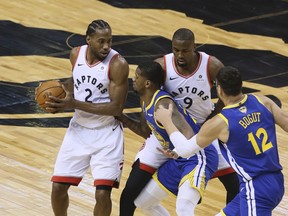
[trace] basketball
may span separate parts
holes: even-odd
[[[59,98],[64,98],[66,95],[66,93],[62,87],[62,85],[60,81],[56,80],[53,80],[49,81],[41,82],[37,88],[35,90],[35,99],[37,103],[40,107],[46,111],[45,109],[46,107],[45,102],[50,100],[49,97],[49,96],[53,96]]]

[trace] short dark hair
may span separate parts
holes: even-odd
[[[88,36],[91,36],[94,32],[95,34],[96,30],[101,29],[110,29],[111,31],[111,28],[109,24],[105,21],[100,19],[96,20],[95,20],[90,23],[87,28],[86,32],[86,36],[90,35]]]
[[[239,70],[238,69],[231,66],[226,66],[222,68],[217,75],[216,79],[217,81],[217,85],[220,85],[226,95],[231,96],[235,96],[241,93],[242,91],[242,76]]]
[[[194,33],[190,30],[186,28],[181,28],[176,31],[175,32],[173,35],[172,40],[190,40],[194,42],[195,38]]]
[[[153,61],[151,62],[147,62],[139,64],[138,67],[141,71],[141,75],[149,80],[153,83],[157,85],[162,86],[162,85],[164,81],[164,71],[162,67],[158,62]]]

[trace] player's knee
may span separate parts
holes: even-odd
[[[194,211],[196,206],[198,202],[198,200],[188,199],[177,199],[176,205],[176,209],[177,215],[186,216],[194,216]]]
[[[133,184],[126,184],[126,185],[121,194],[121,199],[127,199],[131,200],[130,199],[134,200],[139,194],[137,185]]]
[[[152,207],[150,206],[154,206],[160,203],[161,200],[160,200],[152,194],[147,191],[144,192],[146,193],[142,193],[135,199],[134,203],[137,208],[146,209],[148,209]]]
[[[219,178],[219,179],[222,183],[228,192],[229,191],[230,191],[234,193],[238,193],[239,191],[239,187],[236,187],[240,184],[239,183],[238,177],[236,173],[232,173],[222,176],[217,177]]]
[[[109,190],[96,190],[95,197],[97,203],[100,204],[105,204],[111,202],[111,191]]]
[[[70,186],[69,184],[68,184],[53,182],[52,187],[52,195],[55,195],[59,196],[63,194],[66,194]]]

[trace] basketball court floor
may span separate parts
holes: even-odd
[[[208,0],[204,1],[196,0],[137,0],[84,0],[27,0],[23,1],[11,0],[0,0],[0,29],[0,199],[0,215],[7,216],[21,215],[28,216],[48,216],[53,215],[50,202],[51,184],[50,180],[56,156],[61,144],[68,123],[73,113],[72,111],[55,114],[44,113],[34,102],[34,89],[41,81],[56,79],[64,80],[71,76],[71,67],[68,59],[71,48],[85,43],[84,34],[89,23],[96,19],[104,19],[111,25],[113,32],[113,48],[123,55],[128,61],[130,67],[129,84],[129,93],[124,112],[134,117],[138,116],[140,110],[138,97],[133,93],[131,81],[138,63],[157,58],[171,52],[171,38],[175,30],[183,27],[191,29],[195,33],[197,49],[215,56],[225,64],[240,68],[243,74],[245,93],[256,92],[268,96],[288,113],[288,0],[282,0],[222,1]],[[70,189],[70,200],[69,215],[85,216],[92,215],[94,200],[94,189],[92,176],[88,173],[78,188],[74,187]],[[125,184],[135,156],[144,141],[125,127],[125,161],[120,189],[113,191],[113,216],[118,216],[120,194]],[[209,182],[203,201],[196,209],[196,215],[215,215],[225,204],[225,190],[216,178]],[[281,203],[272,213],[276,216],[288,216],[288,149],[287,144],[288,134],[277,127],[278,143],[280,158],[286,180],[285,185],[286,192]],[[171,197],[162,203],[170,211],[171,215],[175,215],[175,198]],[[138,209],[134,215],[140,216],[145,215]],[[216,100],[215,89],[212,96]]]

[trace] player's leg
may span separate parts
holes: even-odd
[[[69,205],[69,201],[68,190],[70,186],[69,184],[59,183],[54,182],[52,185],[51,202],[51,203],[53,210],[55,216],[67,216],[67,210]]]
[[[94,216],[110,216],[112,209],[112,205],[111,196],[112,186],[108,186],[104,185],[100,186],[100,185],[96,187],[96,190],[95,195],[96,203],[94,209]]]
[[[123,152],[124,150],[124,137],[122,127],[116,127],[119,122],[115,120],[115,124],[105,126],[96,130],[92,130],[89,135],[90,139],[86,143],[86,148],[94,149],[93,153],[91,153],[90,165],[91,167],[91,172],[94,179],[94,185],[96,188],[95,197],[96,201],[94,209],[94,216],[110,216],[112,209],[111,192],[113,187],[118,189],[122,173],[122,170],[124,158]]]
[[[218,155],[219,159],[218,166],[218,170],[213,177],[213,178],[217,177],[226,189],[226,204],[227,204],[233,200],[239,192],[239,182],[237,173],[233,170],[229,164],[225,159],[221,152],[219,144],[220,145],[218,140],[214,140],[212,143],[215,148],[216,148]]]
[[[70,125],[66,133],[57,157],[52,178],[51,179],[52,183],[51,202],[52,208],[55,216],[63,216],[67,215],[67,210],[69,205],[69,201],[68,190],[71,184],[77,186],[81,181],[87,170],[89,166],[89,160],[90,160],[88,152],[82,151],[81,146],[78,145],[80,142],[74,127]]]
[[[240,216],[240,193],[238,193],[236,197],[223,208],[216,216],[221,216],[225,215],[230,216]]]
[[[157,139],[154,135],[151,135],[145,142],[143,146],[136,156],[136,160],[132,167],[132,169],[126,182],[126,184],[121,194],[120,201],[120,216],[133,216],[136,208],[134,201],[151,178],[156,169],[167,160],[166,156],[157,151],[156,147],[161,147]]]
[[[238,176],[236,172],[234,172],[220,176],[218,176],[218,178],[221,182],[225,188],[226,190],[226,204],[227,204],[233,200],[237,195],[239,192],[239,183]]]
[[[240,203],[241,216],[257,215],[266,216],[271,216],[273,210],[281,201],[283,197],[285,189],[284,188],[284,178],[282,172],[278,171],[279,172],[275,172],[263,174],[247,182],[241,182]]]
[[[151,179],[147,185],[144,188],[138,197],[134,201],[136,206],[142,210],[146,215],[151,216],[167,216],[171,215],[169,213],[160,203],[162,200],[169,196],[169,194],[156,183],[154,179]]]
[[[180,186],[176,202],[176,211],[178,216],[192,216],[194,215],[194,211],[200,199],[200,194],[198,190],[192,187],[191,188],[190,180],[187,180]]]
[[[140,169],[140,163],[139,158],[133,165],[125,186],[121,194],[120,201],[120,216],[126,216],[133,215],[135,211],[136,207],[134,203],[134,201],[151,178],[153,174],[155,171],[155,169],[151,169],[152,173],[145,170]]]
[[[218,167],[218,157],[217,152],[214,146],[211,145],[200,151],[195,155],[185,160],[177,160],[178,166],[181,167],[181,176],[180,180],[178,184],[179,189],[176,204],[176,209],[177,215],[182,216],[194,215],[194,211],[198,203],[200,203],[202,197],[208,181],[214,174]]]

